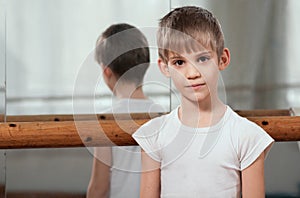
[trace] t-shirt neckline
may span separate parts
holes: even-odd
[[[212,126],[196,128],[188,126],[183,124],[179,118],[178,113],[179,115],[179,111],[180,105],[175,109],[173,110],[174,116],[176,120],[177,123],[179,123],[179,127],[183,130],[187,132],[198,133],[212,133],[217,131],[223,127],[230,113],[231,109],[228,105],[226,105],[226,109],[224,114],[220,120],[215,124]]]

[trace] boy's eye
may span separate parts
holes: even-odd
[[[182,60],[176,60],[175,62],[174,60],[174,65],[180,66],[184,64],[184,61]]]
[[[202,62],[200,63],[205,62],[209,60],[209,57],[203,56],[201,57],[199,57],[198,62]]]

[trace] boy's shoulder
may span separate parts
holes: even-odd
[[[173,141],[180,128],[180,123],[178,122],[177,115],[177,110],[178,108],[175,109],[168,114],[163,115],[159,117],[152,119],[140,127],[132,136],[135,140],[141,147],[141,148],[149,154],[154,160],[159,161],[161,160],[161,152],[163,147]]]
[[[255,130],[259,129],[259,130],[261,129],[260,126],[244,117],[243,117],[238,114],[233,110],[229,107],[228,106],[230,113],[230,119],[228,120],[230,123],[229,127],[231,127],[233,129],[240,130],[238,131],[245,130],[251,130],[255,129]]]
[[[232,123],[237,127],[240,129],[249,128],[260,128],[260,126],[246,118],[241,116],[237,113],[232,110],[230,111],[232,111],[231,115],[233,123],[232,121]]]
[[[157,134],[162,132],[165,130],[161,130],[167,127],[176,127],[173,125],[176,125],[176,118],[177,108],[175,109],[169,113],[152,119],[147,122],[140,127],[134,134],[134,136],[141,135],[143,136],[147,134],[148,136],[150,132],[151,133]]]
[[[172,121],[174,121],[176,117],[174,116],[176,116],[177,108],[171,111],[171,112],[160,116],[152,119],[145,123],[142,127],[149,127],[160,128],[165,125]]]
[[[232,139],[239,139],[240,142],[249,141],[249,139],[253,139],[263,137],[270,137],[266,131],[254,122],[251,121],[246,118],[239,115],[235,112],[232,109],[230,119],[228,119],[227,128],[229,130],[226,130],[230,135]]]

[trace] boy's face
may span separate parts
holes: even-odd
[[[167,64],[163,64],[162,60],[159,60],[160,69],[167,77],[171,77],[176,87],[181,94],[184,99],[195,102],[199,102],[203,101],[207,99],[210,100],[216,98],[217,90],[217,85],[218,81],[219,71],[224,69],[228,66],[230,58],[229,50],[225,48],[222,55],[219,61],[216,52],[209,48],[207,49],[203,49],[195,52],[187,53],[186,52],[179,54],[170,53],[169,58]]]

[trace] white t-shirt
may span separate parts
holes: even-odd
[[[161,197],[240,197],[241,191],[241,183],[240,172],[253,163],[265,149],[267,153],[274,140],[260,127],[235,113],[228,105],[227,109],[221,120],[214,126],[203,128],[192,128],[181,124],[178,115],[178,107],[169,114],[153,119],[145,124],[133,134],[133,137],[151,158],[161,163]]]
[[[112,148],[112,164],[111,171],[110,194],[111,198],[139,198],[139,193],[141,165],[141,150],[139,146],[116,146]],[[143,113],[164,112],[163,108],[159,105],[154,103],[152,100],[140,99],[121,99],[115,101],[112,105],[112,109],[105,112],[114,114],[123,113]]]

